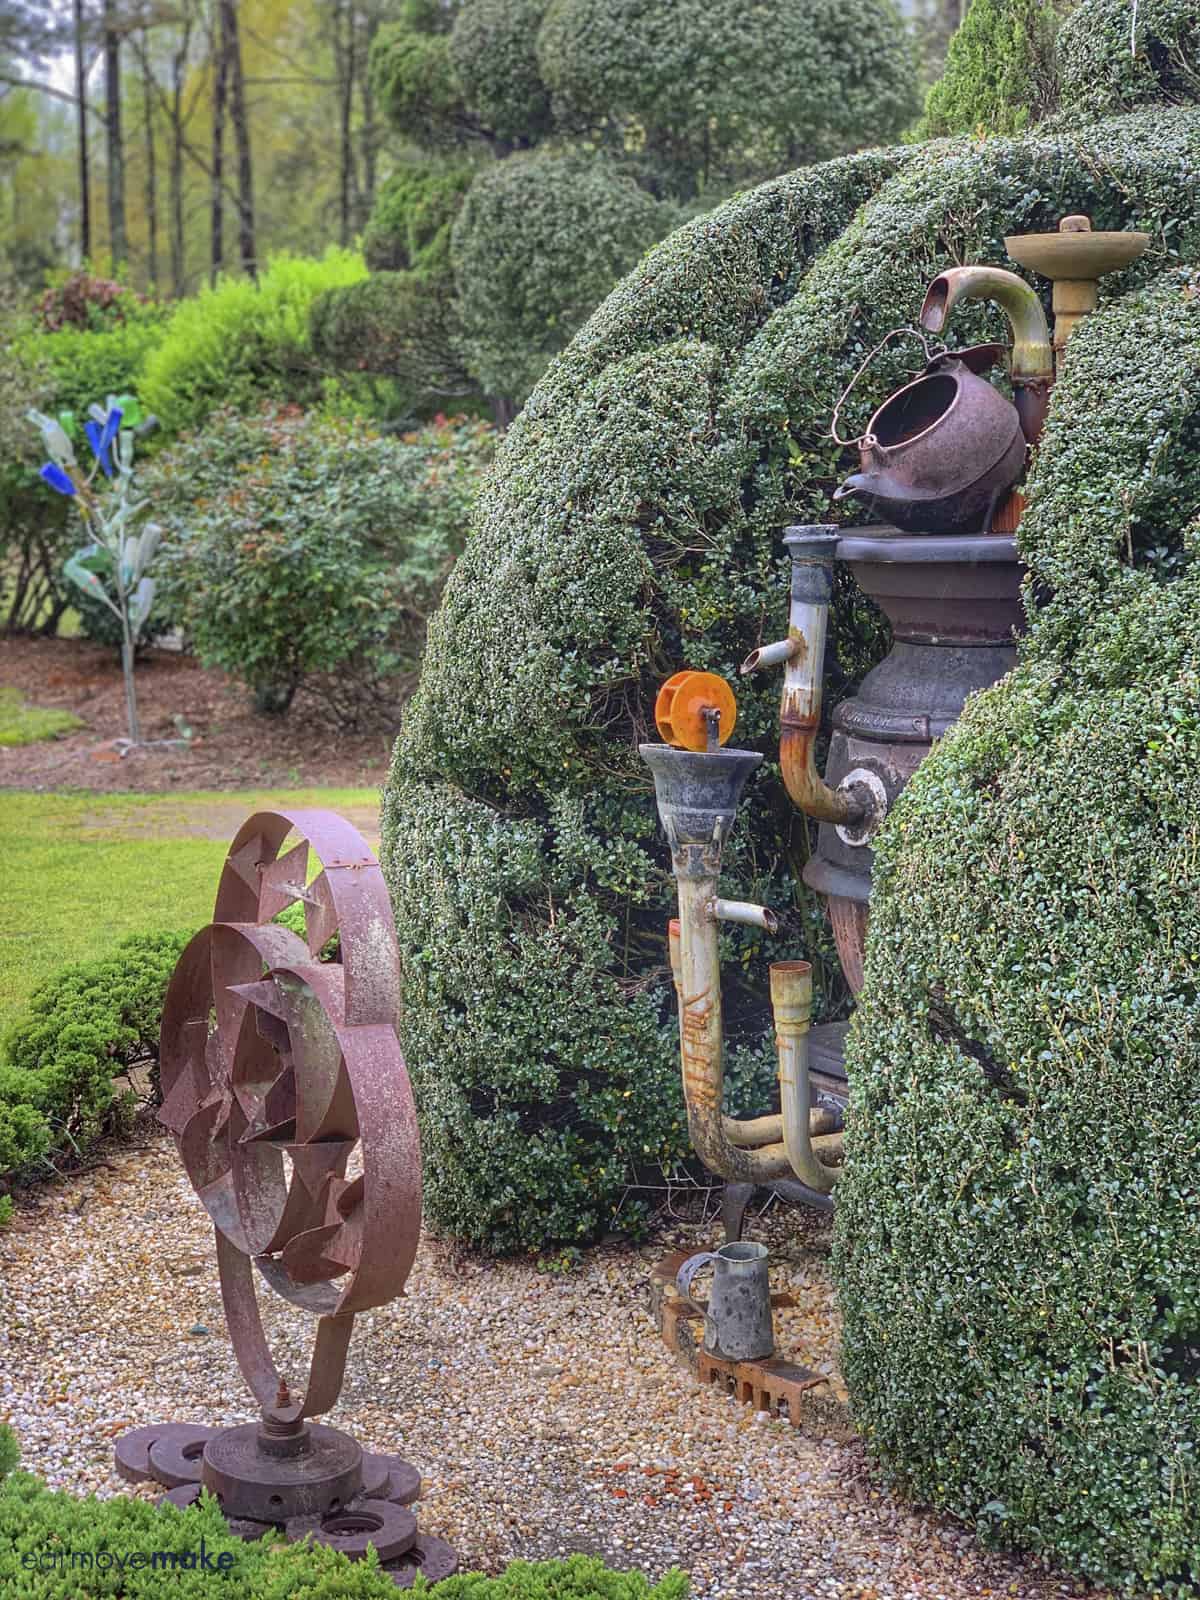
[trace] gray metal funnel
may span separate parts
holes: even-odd
[[[641,744],[638,750],[654,775],[658,811],[674,855],[690,845],[720,850],[732,826],[740,798],[748,778],[764,759],[760,752],[724,748],[709,752],[694,752],[663,744]]]

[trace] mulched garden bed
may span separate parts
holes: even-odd
[[[137,686],[143,734],[147,740],[178,739],[177,717],[193,731],[189,744],[132,751],[122,759],[112,744],[126,733],[122,677],[115,651],[84,640],[0,637],[0,684],[18,689],[32,705],[70,710],[83,720],[84,728],[63,737],[15,748],[0,747],[0,788],[153,792],[286,786],[375,787],[384,779],[394,733],[347,733],[300,692],[289,716],[280,719],[254,714],[246,691],[218,671],[205,670],[192,655],[154,647],[138,659]]]

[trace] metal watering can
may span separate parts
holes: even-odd
[[[676,1287],[683,1300],[704,1317],[703,1349],[713,1356],[732,1361],[762,1360],[774,1353],[774,1337],[768,1271],[768,1250],[764,1245],[752,1242],[729,1243],[715,1251],[702,1251],[688,1258],[677,1272]],[[714,1269],[712,1296],[706,1306],[691,1299],[689,1292],[694,1275],[710,1263]]]

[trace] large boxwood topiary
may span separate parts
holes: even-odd
[[[1161,112],[1112,122],[1088,131],[850,157],[772,182],[682,229],[645,259],[554,363],[515,423],[477,508],[474,534],[448,586],[384,796],[383,853],[405,951],[405,1043],[422,1101],[429,1213],[436,1224],[494,1249],[577,1238],[608,1226],[638,1171],[683,1150],[673,996],[666,971],[665,922],[675,897],[646,772],[636,754],[658,683],[683,663],[732,674],[746,649],[783,627],[787,591],[778,533],[787,521],[826,517],[842,459],[826,435],[833,403],[863,354],[892,324],[913,317],[928,278],[955,260],[1002,259],[1004,233],[1054,227],[1063,213],[1090,210],[1098,228],[1146,223],[1156,235],[1150,255],[1109,293],[1161,270],[1164,238],[1195,248],[1197,219],[1173,232],[1181,183],[1197,170],[1195,125],[1186,112]],[[822,907],[798,884],[809,836],[783,795],[776,765],[778,683],[750,681],[741,687],[737,741],[769,754],[749,791],[725,876],[726,892],[796,911],[771,955],[827,950]],[[733,1078],[747,1105],[771,1073],[763,937],[737,929],[725,945]],[[880,633],[847,589],[838,605],[832,699],[878,656]],[[880,361],[858,404],[862,420],[912,357]],[[846,999],[831,963],[819,971],[826,1015]],[[1003,326],[981,311],[960,321],[962,339]]]
[[[1034,578],[1052,597],[1036,617],[1020,669],[977,700],[909,786],[878,852],[866,984],[850,1047],[855,1114],[836,1226],[847,1374],[865,1437],[908,1491],[1100,1581],[1193,1595],[1200,1566],[1200,1194],[1195,1179],[1200,1129],[1195,1083],[1200,1064],[1200,568],[1200,275],[1178,271],[1099,314],[1074,339],[1033,478],[1021,541]]]

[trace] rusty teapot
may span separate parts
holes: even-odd
[[[920,376],[891,395],[872,415],[865,434],[857,441],[861,469],[849,476],[835,492],[836,501],[853,494],[864,499],[880,517],[903,531],[936,534],[973,534],[987,530],[995,505],[1019,479],[1025,464],[1026,443],[1017,407],[982,376],[1004,353],[1003,345],[987,344],[933,356]]]

